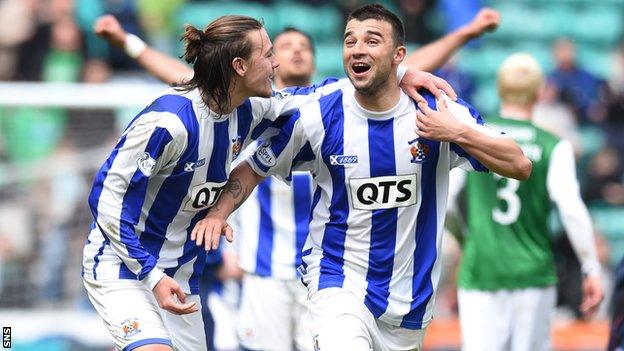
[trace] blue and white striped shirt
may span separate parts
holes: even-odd
[[[292,113],[299,107],[348,84],[347,80],[328,79],[317,86],[279,91],[270,99],[251,98],[228,115],[217,115],[205,107],[197,89],[184,93],[172,89],[157,99],[134,119],[124,132],[108,158],[96,176],[89,198],[89,204],[95,220],[91,227],[83,252],[83,276],[92,279],[140,279],[152,288],[164,273],[176,279],[186,293],[198,293],[198,277],[203,269],[205,251],[189,240],[190,232],[197,221],[204,217],[208,208],[214,204],[229,175],[230,165],[242,149],[272,126],[279,125],[278,117]]]
[[[303,250],[303,279],[311,293],[328,287],[341,287],[359,296],[375,317],[391,324],[413,329],[425,328],[431,319],[434,295],[440,272],[439,256],[448,190],[449,170],[454,167],[485,171],[484,167],[456,144],[421,139],[414,133],[416,104],[402,92],[400,102],[392,109],[382,113],[367,111],[356,103],[352,84],[302,108],[285,123],[279,134],[265,141],[248,161],[257,173],[264,176],[275,175],[288,180],[293,170],[308,171],[314,175],[315,190],[313,198],[310,231]],[[456,103],[447,98],[447,105],[456,118],[478,130],[491,135],[496,134],[482,125],[483,121],[476,111],[462,102]],[[431,107],[435,109],[435,99],[427,92],[422,92]]]

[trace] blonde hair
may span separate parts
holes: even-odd
[[[541,67],[535,58],[529,54],[525,53],[516,53],[505,59],[498,70],[498,92],[503,104],[519,106],[526,106],[534,104],[537,99],[539,90],[544,81]]]

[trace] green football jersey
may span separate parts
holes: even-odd
[[[468,173],[466,183],[467,215],[468,234],[464,240],[463,251],[458,280],[459,287],[468,289],[491,290],[548,286],[556,283],[556,275],[551,245],[551,237],[548,226],[548,217],[552,207],[547,188],[547,177],[551,154],[560,139],[527,121],[496,118],[487,120],[489,124],[511,136],[520,146],[533,165],[531,176],[526,182],[505,178],[493,173]]]

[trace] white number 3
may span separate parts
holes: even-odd
[[[506,212],[497,207],[492,210],[492,219],[502,225],[508,225],[514,223],[517,219],[521,210],[521,202],[516,192],[518,189],[520,184],[519,180],[506,178],[506,183],[504,187],[498,189],[497,194],[498,198],[506,202]],[[495,180],[500,180],[504,178],[494,173]]]

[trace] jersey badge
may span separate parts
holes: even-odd
[[[270,146],[271,145],[270,141],[265,141],[261,146],[261,147],[257,149],[256,154],[257,158],[261,164],[267,167],[274,167],[277,163],[276,157],[273,151]]]
[[[156,163],[156,160],[152,158],[150,154],[147,152],[142,152],[137,159],[137,164],[140,171],[146,176],[151,176],[155,167]]]
[[[124,335],[124,339],[130,338],[135,335],[141,332],[138,319],[134,318],[129,318],[131,319],[127,319],[122,322],[122,328]]]
[[[242,147],[242,140],[241,136],[237,136],[237,137],[231,140],[233,144],[232,145],[231,152],[232,150],[232,159],[235,160],[239,155],[241,151]]]
[[[422,163],[426,161],[429,154],[429,147],[425,144],[420,142],[418,138],[417,138],[407,142],[410,146],[410,151],[412,158],[410,161],[412,163]]]

